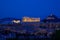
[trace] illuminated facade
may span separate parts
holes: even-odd
[[[20,23],[20,20],[14,20],[11,22],[16,23]]]
[[[27,17],[23,17],[22,22],[40,22],[40,18],[33,18]]]

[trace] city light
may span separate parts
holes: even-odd
[[[40,18],[33,18],[27,17],[23,17],[22,22],[40,22]]]
[[[11,22],[16,23],[20,23],[20,20],[14,20]]]
[[[55,33],[55,30],[60,30],[60,18],[59,19],[56,19],[56,17],[52,15],[48,16],[48,17],[42,20],[40,20],[40,18],[36,18],[34,17],[34,18],[33,17],[24,17],[21,20],[14,19],[14,20],[8,22],[8,24],[2,24],[2,23],[5,23],[7,21],[7,19],[6,20],[3,20],[3,22],[2,21],[0,25],[1,27],[0,28],[2,30],[4,29],[4,30],[6,30],[11,32],[14,32],[15,35],[17,32],[20,37],[20,35],[24,35],[25,37],[27,35],[31,36],[33,35],[37,37],[39,35],[41,38],[44,38],[47,37],[48,38],[48,37],[51,37]],[[12,22],[12,24],[10,22]],[[29,23],[29,22],[31,22]],[[9,20],[10,20],[10,19]],[[54,19],[54,20],[53,20]],[[55,19],[56,19],[56,20]],[[10,23],[10,24],[9,23]],[[2,31],[3,32],[3,31]]]

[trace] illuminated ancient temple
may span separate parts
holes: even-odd
[[[40,18],[30,17],[23,17],[22,20],[22,25],[23,25],[26,26],[24,25],[35,26],[39,26],[40,24]]]
[[[28,17],[23,17],[22,22],[40,22],[40,18],[36,18]]]

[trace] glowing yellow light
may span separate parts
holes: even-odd
[[[26,22],[40,22],[40,18],[35,18],[23,17],[23,20],[21,21]]]

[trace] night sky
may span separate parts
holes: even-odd
[[[59,17],[60,17],[60,0],[0,0],[0,18],[8,17],[21,18],[24,16],[35,17],[40,17],[42,19],[51,14],[52,13]]]

